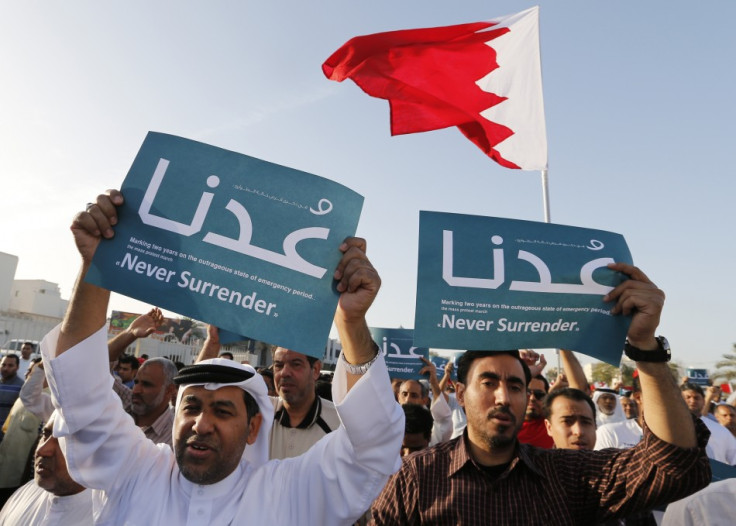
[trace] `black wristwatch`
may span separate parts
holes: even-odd
[[[658,347],[656,350],[644,351],[630,344],[627,338],[624,348],[625,355],[630,359],[636,362],[655,362],[660,363],[665,362],[669,362],[671,358],[671,354],[669,342],[664,336],[658,336],[656,339],[658,343]]]

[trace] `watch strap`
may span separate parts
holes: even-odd
[[[666,338],[662,336],[655,337],[658,343],[658,349],[654,350],[642,350],[630,344],[627,338],[624,348],[625,355],[630,359],[636,362],[651,362],[658,363],[669,362],[671,358],[671,352],[669,344]]]

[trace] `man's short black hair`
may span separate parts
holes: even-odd
[[[582,391],[569,387],[552,390],[545,398],[542,407],[544,418],[550,420],[552,413],[552,404],[555,399],[560,396],[575,401],[584,401],[588,404],[592,411],[594,420],[596,417],[596,409],[592,398]]]
[[[129,355],[124,355],[118,359],[118,364],[129,364],[132,370],[137,370],[140,364],[138,360],[135,356]]]
[[[20,365],[20,358],[18,355],[10,353],[9,353],[5,355],[5,358],[11,358],[15,359],[16,363],[16,367]]]
[[[304,354],[309,364],[310,368],[312,368],[313,369],[316,363],[321,360],[318,358],[310,355]],[[280,348],[285,350],[289,350],[287,349],[282,347],[274,346],[271,348],[271,352],[272,360],[275,355],[276,351]],[[297,352],[299,351],[294,351]]]
[[[529,367],[521,358],[518,350],[501,350],[499,351],[467,351],[460,356],[456,363],[457,367],[457,372],[458,382],[465,384],[466,382],[468,372],[473,361],[477,359],[505,354],[516,358],[522,366],[527,387],[531,379],[531,373]]]
[[[545,392],[549,392],[549,386],[550,388],[549,381],[541,374],[537,374],[532,378],[542,381],[544,385],[544,390]]]
[[[422,398],[427,398],[429,395],[429,387],[423,382],[416,379],[407,379],[402,381],[401,385],[408,382],[413,382],[417,383],[420,387],[420,393]]]
[[[255,370],[262,376],[270,378],[272,381],[274,378],[273,372],[271,369],[263,367],[260,367]]]
[[[701,386],[697,384],[690,382],[685,382],[681,387],[681,391],[686,391],[690,390],[698,393],[702,396],[704,397],[705,395],[703,390]]]
[[[405,433],[413,434],[420,433],[428,440],[431,438],[433,423],[433,418],[430,411],[424,406],[416,404],[403,404],[402,408],[405,414]]]
[[[314,368],[315,364],[319,361],[321,361],[319,359],[313,356],[307,355],[305,355],[308,362],[310,366],[310,368]]]
[[[255,399],[251,394],[244,390],[243,390],[247,416],[249,421],[256,415],[261,411]]]
[[[233,356],[232,352],[228,351],[223,351],[219,356],[221,358],[226,357],[226,356],[230,358],[228,359],[234,360],[234,356]]]

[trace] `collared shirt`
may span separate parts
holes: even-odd
[[[155,444],[166,444],[170,447],[172,447],[172,435],[174,419],[174,409],[168,406],[161,415],[149,426],[139,426],[142,430],[147,438]]]
[[[305,452],[319,440],[327,434],[338,428],[341,423],[334,405],[331,401],[316,396],[306,416],[297,426],[292,427],[289,415],[283,403],[283,399],[276,397],[271,397],[274,407],[274,424],[271,429],[269,452],[269,459],[281,459],[295,457]]]
[[[172,436],[174,417],[175,416],[173,408],[169,407],[149,426],[139,426],[143,431],[146,437],[156,444],[163,443],[172,448]],[[128,388],[117,376],[113,375],[113,390],[120,398],[124,409],[135,421],[135,417],[131,410],[132,404],[132,389]]]
[[[60,497],[44,490],[31,480],[15,492],[10,498],[0,513],[0,526],[14,526],[18,525],[29,526],[63,525],[84,526],[93,524],[92,491],[87,489],[74,495]]]
[[[470,457],[467,433],[461,437],[406,457],[400,471],[392,477],[373,507],[373,519],[377,525],[390,524],[412,525],[417,524],[518,524],[522,525],[537,524],[596,524],[613,518],[630,516],[639,511],[681,498],[707,485],[710,479],[710,468],[704,449],[709,433],[700,422],[695,422],[699,447],[686,449],[666,443],[647,431],[640,445],[627,450],[583,451],[556,449],[547,450],[517,443],[516,455],[501,474],[490,475]]]
[[[338,363],[333,384],[333,397],[343,422],[340,428],[324,437],[305,454],[295,458],[269,462],[256,468],[243,459],[232,473],[216,484],[196,485],[181,474],[173,451],[162,444],[155,445],[145,438],[123,410],[111,388],[112,380],[106,373],[106,327],[102,328],[58,357],[54,357],[59,331],[58,326],[42,342],[41,347],[54,402],[62,408],[54,422],[53,433],[65,447],[69,474],[83,486],[103,490],[106,496],[96,525],[175,525],[274,524],[336,525],[352,523],[366,510],[385,484],[388,476],[399,468],[404,416],[394,397],[385,363],[381,356],[347,393],[347,374],[342,364]]]

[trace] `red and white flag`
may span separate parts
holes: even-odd
[[[538,26],[538,6],[521,12],[489,21],[443,27],[395,31],[356,37],[347,42],[327,59],[322,68],[328,79],[340,81],[350,78],[368,95],[389,100],[391,109],[391,135],[420,132],[457,126],[463,134],[497,162],[506,167],[527,170],[544,170],[547,166],[547,146],[542,89]]]

